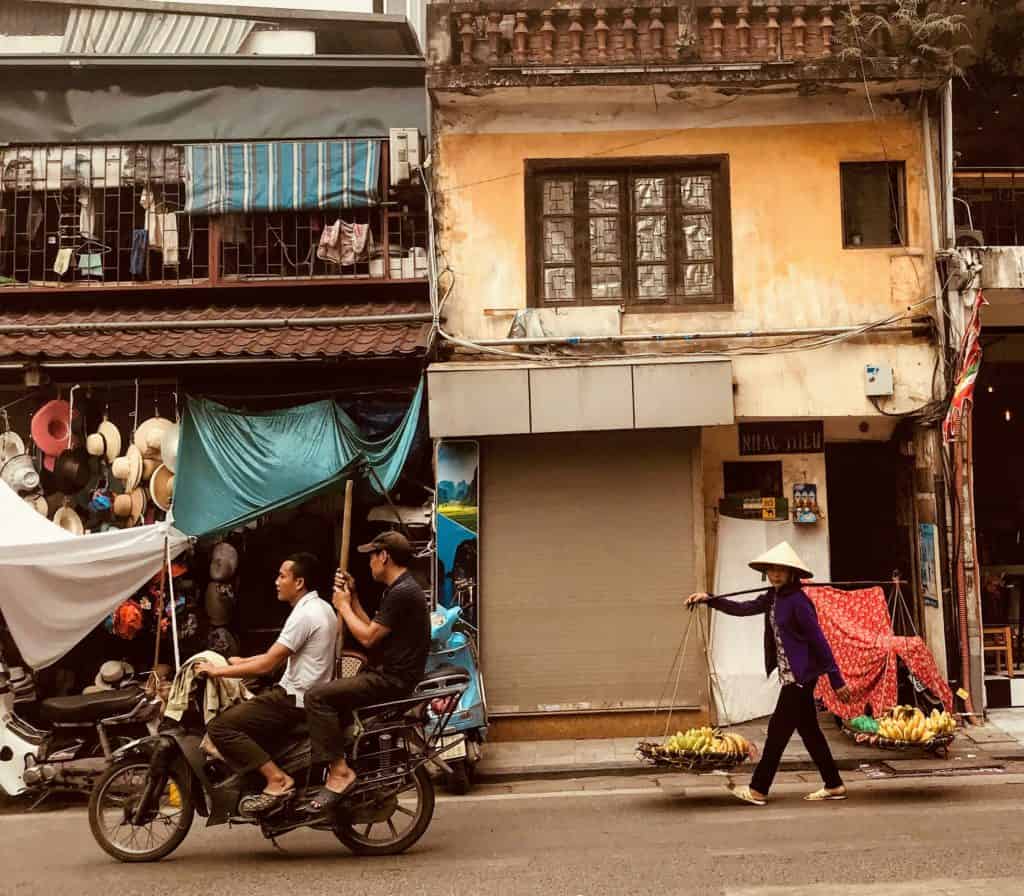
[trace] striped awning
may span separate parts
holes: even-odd
[[[186,213],[212,215],[250,212],[361,207],[376,205],[380,200],[382,141],[377,138],[327,141],[192,144],[185,147]]]

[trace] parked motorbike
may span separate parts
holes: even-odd
[[[404,852],[419,840],[431,822],[435,800],[434,785],[426,766],[440,763],[439,734],[428,729],[426,709],[431,699],[454,699],[453,708],[469,679],[463,672],[439,672],[424,679],[425,692],[409,698],[360,709],[350,733],[352,742],[348,760],[357,774],[357,783],[330,816],[309,817],[300,807],[314,797],[326,779],[327,765],[313,762],[308,733],[300,727],[273,759],[296,780],[295,797],[268,812],[251,818],[240,811],[241,800],[261,792],[266,783],[258,772],[237,774],[202,750],[201,712],[195,706],[184,716],[182,726],[139,740],[115,752],[115,761],[95,785],[88,808],[91,832],[99,846],[111,856],[125,863],[157,861],[171,854],[187,836],[197,813],[206,819],[206,827],[228,823],[256,825],[271,840],[301,827],[330,832],[353,853],[364,855],[390,855]],[[442,731],[448,719],[442,715]]]
[[[439,608],[431,615],[432,641],[427,663],[427,671],[460,670],[467,674],[469,682],[453,708],[439,698],[432,701],[429,713],[432,727],[440,730],[441,742],[445,749],[442,756],[452,769],[446,776],[446,787],[455,794],[467,794],[472,786],[474,770],[482,755],[482,746],[486,738],[488,723],[484,686],[478,663],[474,641],[463,631],[456,629],[462,617],[462,606]],[[441,718],[449,718],[447,724],[441,725]]]
[[[89,792],[95,780],[111,760],[117,748],[148,733],[155,733],[160,709],[159,699],[149,697],[141,687],[134,685],[95,694],[44,699],[35,707],[39,728],[25,719],[29,707],[19,700],[17,711],[8,668],[0,657],[0,789],[9,796],[38,795],[37,803],[55,791]]]

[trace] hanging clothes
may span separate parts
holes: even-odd
[[[374,251],[374,243],[370,224],[352,223],[340,219],[322,231],[317,254],[318,258],[342,266],[353,266],[359,261],[365,261]]]
[[[180,253],[177,217],[175,213],[167,211],[165,205],[156,198],[150,189],[142,190],[140,205],[147,211],[145,219],[149,248],[162,252],[164,266],[174,267],[178,266]]]
[[[130,273],[134,276],[141,276],[145,274],[146,268],[146,257],[148,252],[149,240],[148,230],[144,228],[139,228],[132,231],[132,239],[130,259]]]
[[[80,207],[79,218],[79,234],[86,239],[94,239],[99,237],[96,227],[97,191],[85,190],[78,194],[78,202]]]

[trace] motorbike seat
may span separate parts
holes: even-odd
[[[50,698],[42,701],[40,705],[40,718],[45,722],[52,724],[88,723],[95,722],[107,717],[125,714],[137,704],[144,692],[140,687],[132,686],[126,688],[85,695]]]
[[[469,673],[465,668],[449,664],[443,664],[428,672],[417,687],[417,692],[432,689],[442,684],[454,686],[469,683],[470,679]]]

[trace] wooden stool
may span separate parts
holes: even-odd
[[[983,631],[984,652],[986,656],[991,653],[995,662],[996,674],[1000,674],[1001,668],[1005,663],[1008,677],[1013,678],[1015,673],[1013,654],[1013,640],[1012,631],[1009,626],[984,626]]]

